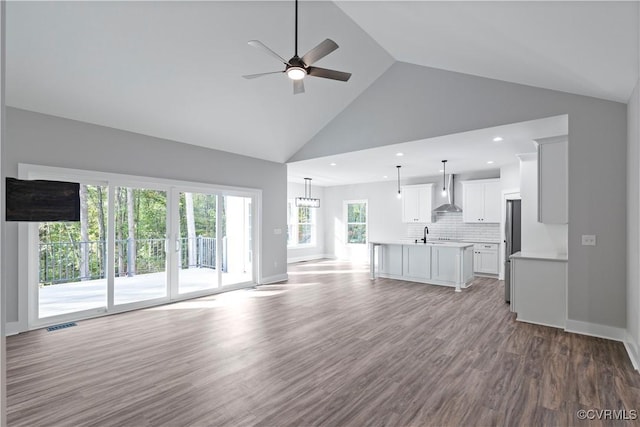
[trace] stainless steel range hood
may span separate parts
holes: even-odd
[[[450,173],[448,181],[449,181],[447,186],[448,190],[448,203],[443,204],[434,209],[433,212],[440,213],[457,213],[462,212],[462,209],[453,203],[454,199],[454,175]]]

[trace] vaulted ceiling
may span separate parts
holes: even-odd
[[[354,73],[348,83],[306,78],[306,94],[292,95],[291,81],[279,73],[250,81],[240,75],[279,70],[282,64],[246,43],[257,38],[287,59],[293,52],[293,2],[252,1],[169,2],[14,2],[7,2],[7,105],[15,107],[279,162],[286,161],[364,91],[397,60],[508,81],[625,102],[638,79],[638,4],[634,2],[560,2],[302,1],[300,7],[300,54],[329,37],[341,46],[317,65]]]
[[[364,90],[393,63],[393,58],[332,2],[306,2],[300,6],[300,54],[304,53],[326,38],[334,39],[341,48],[318,62],[318,66],[351,72],[354,76],[347,83],[315,78],[305,79],[306,93],[293,96],[291,81],[284,75],[272,75],[252,80],[242,79],[243,75],[284,69],[283,64],[246,43],[257,38],[287,59],[294,55],[294,2],[235,1],[61,2],[46,2],[10,2],[7,8],[7,105],[34,111],[279,162],[286,160]]]
[[[550,89],[607,99],[626,103],[638,79],[638,2],[610,1],[460,1],[344,1],[337,4],[398,61]]]

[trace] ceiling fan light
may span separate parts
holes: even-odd
[[[303,79],[306,75],[307,74],[303,67],[295,67],[295,66],[287,69],[287,73],[288,77],[292,80],[299,80]]]

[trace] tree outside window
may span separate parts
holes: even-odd
[[[293,200],[288,200],[288,237],[287,242],[288,246],[312,245],[315,244],[315,230],[316,226],[315,221],[316,214],[315,213],[316,209],[307,207],[296,207]]]
[[[367,201],[346,201],[347,231],[347,244],[367,244]]]

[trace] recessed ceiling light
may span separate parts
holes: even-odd
[[[386,175],[383,176],[384,180],[385,179],[389,177]]]
[[[499,142],[503,141],[503,138],[499,136],[497,136],[493,138],[493,142]]]
[[[404,155],[404,153],[400,152],[396,153],[396,157],[397,155],[399,157]]]
[[[332,162],[331,164],[330,162],[330,166],[336,166],[336,163]]]
[[[440,169],[439,172],[444,172],[444,170],[442,169]]]
[[[492,164],[495,162],[491,160],[490,160],[486,162],[488,163],[486,164]]]

